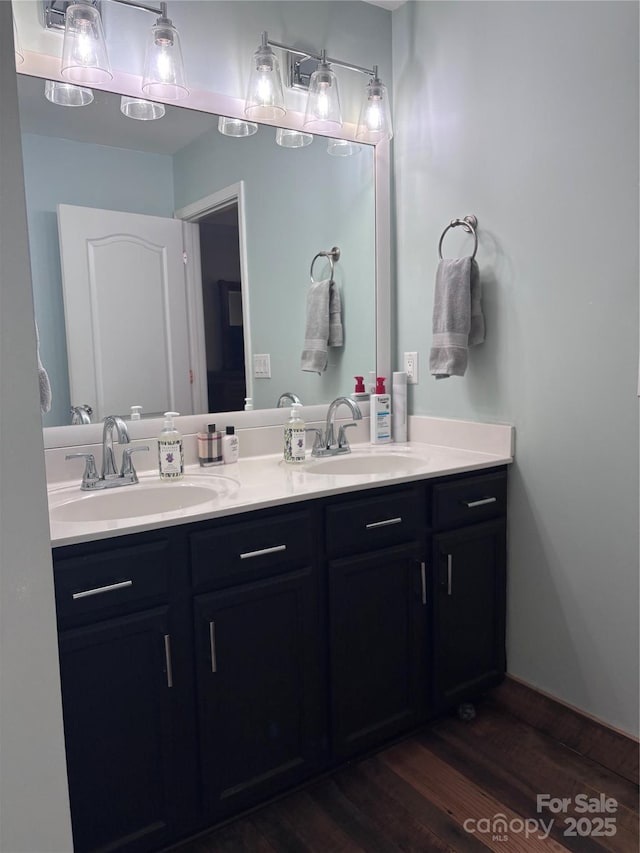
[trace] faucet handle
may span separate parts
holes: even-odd
[[[65,456],[66,460],[77,458],[85,458],[85,468],[81,485],[81,489],[87,490],[93,488],[99,480],[99,476],[96,467],[95,458],[92,453],[72,453]]]
[[[350,447],[348,439],[346,435],[346,430],[351,427],[355,427],[358,425],[354,422],[350,422],[340,426],[338,434],[338,451],[343,453],[350,452]]]
[[[311,427],[305,427],[305,433],[315,433],[314,442],[312,450],[312,455],[316,456],[323,447],[323,434],[321,428]]]
[[[138,482],[137,474],[134,467],[130,456],[135,452],[140,451],[149,451],[149,445],[139,446],[127,448],[123,451],[122,460],[121,477],[128,479],[133,483]]]

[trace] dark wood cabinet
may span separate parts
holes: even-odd
[[[499,682],[505,671],[506,469],[488,471],[365,491],[58,549],[53,553],[65,732],[75,851],[139,853],[161,849],[386,741]]]
[[[424,643],[426,623],[424,612],[423,571],[416,545],[408,545],[333,561],[329,565],[329,627],[332,747],[336,758],[346,758],[418,724],[423,711],[427,673]]]
[[[321,641],[314,576],[310,566],[289,573],[196,597],[194,606],[195,620],[202,790],[206,813],[219,817],[246,807],[310,775],[318,767],[325,733],[325,688],[320,679]]]

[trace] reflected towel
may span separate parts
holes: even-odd
[[[484,342],[485,329],[481,303],[481,286],[478,266],[474,259],[467,258],[449,258],[440,260],[436,274],[433,316],[433,336],[430,357],[430,372],[438,379],[465,375],[468,359],[468,347]]]
[[[340,292],[335,281],[331,281],[330,286],[329,313],[329,330],[328,345],[334,347],[343,346],[343,331],[341,311],[342,311]]]
[[[307,298],[305,337],[301,360],[301,370],[307,372],[315,372],[320,374],[326,370],[328,358],[327,354],[329,331],[330,280],[324,280],[319,282],[312,282],[309,287]]]
[[[39,381],[40,405],[41,413],[46,413],[50,411],[52,403],[52,398],[50,381],[47,372],[42,364],[40,356],[38,327],[36,321],[37,364]]]

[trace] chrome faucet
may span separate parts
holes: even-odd
[[[101,476],[97,474],[94,453],[75,453],[66,455],[65,459],[80,458],[85,458],[85,468],[81,485],[81,490],[99,490],[133,484],[139,481],[130,456],[135,452],[149,449],[148,445],[124,449],[122,460],[122,468],[119,474],[116,465],[113,444],[113,432],[115,428],[118,444],[128,444],[130,439],[127,427],[123,420],[118,416],[110,415],[104,418],[102,445],[103,453]]]
[[[326,422],[324,431],[314,428],[310,429],[316,433],[316,437],[312,451],[312,456],[321,457],[337,455],[352,452],[346,434],[348,428],[356,426],[355,421],[362,419],[362,414],[358,404],[348,397],[340,396],[331,402],[328,408]],[[351,411],[354,421],[340,426],[338,433],[337,442],[335,436],[335,418],[337,410],[341,405],[346,405]]]
[[[87,404],[82,404],[84,405],[72,406],[69,413],[72,415],[71,425],[81,424],[87,424],[91,423],[91,417],[93,413],[92,407]]]
[[[302,404],[301,400],[296,394],[292,392],[287,391],[281,394],[277,402],[277,406],[278,408],[286,406],[288,400],[291,404],[296,403]]]

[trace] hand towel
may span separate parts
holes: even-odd
[[[341,311],[341,298],[339,289],[336,283],[332,280],[330,286],[329,321],[329,330],[328,345],[334,347],[343,346],[343,331]]]
[[[52,398],[50,381],[47,372],[42,364],[40,356],[38,327],[36,321],[37,364],[39,379],[40,405],[41,413],[46,413],[50,411],[52,403]]]
[[[330,306],[330,280],[324,280],[319,282],[312,282],[309,288],[307,296],[305,339],[301,359],[301,370],[307,372],[315,372],[320,374],[326,370],[330,320],[329,310]]]
[[[440,260],[436,274],[433,316],[433,336],[430,357],[430,372],[438,379],[465,375],[468,359],[468,347],[482,343],[484,339],[484,320],[481,304],[481,287],[478,265],[471,257],[464,258],[449,258]]]

